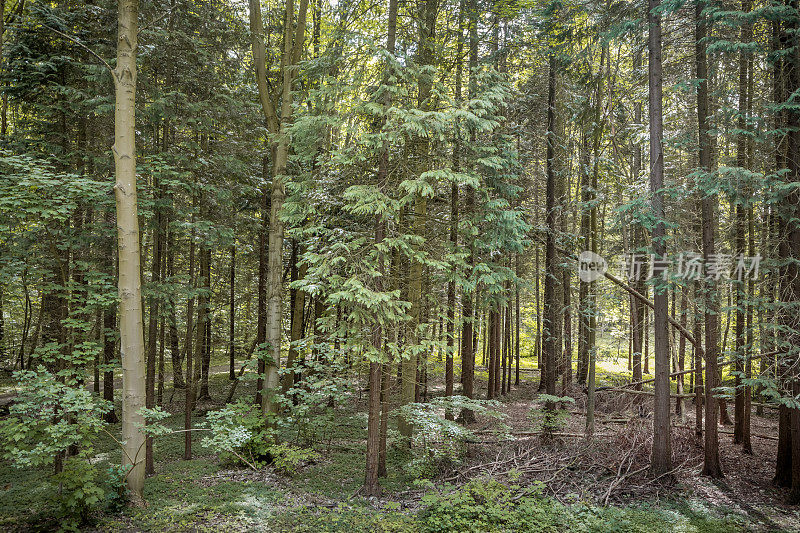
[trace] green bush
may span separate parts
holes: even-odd
[[[79,526],[87,522],[91,511],[104,498],[104,492],[101,487],[96,484],[97,471],[95,467],[82,458],[73,457],[65,460],[62,471],[54,475],[50,480],[54,485],[58,495],[60,525],[62,530],[77,530]]]
[[[473,480],[456,491],[442,494],[436,493],[425,496],[423,500],[426,506],[418,515],[420,530],[425,533],[440,533],[456,531],[470,532],[511,531],[540,532],[558,532],[568,530],[569,525],[565,518],[565,508],[559,504],[543,498],[534,490],[533,496],[515,497],[516,490],[494,480]]]
[[[445,412],[456,413],[466,409],[476,414],[500,420],[506,416],[499,411],[499,402],[492,400],[476,400],[461,396],[451,396],[449,397],[437,397],[426,403],[409,403],[396,410],[400,417],[412,425],[414,429],[411,445],[413,459],[405,466],[408,473],[417,478],[431,478],[460,462],[466,451],[466,444],[475,438],[473,432],[456,422],[445,417]],[[507,427],[502,426],[500,432],[507,433]]]
[[[269,426],[268,421],[263,414],[260,407],[248,401],[240,400],[215,411],[209,411],[206,416],[206,422],[211,433],[201,441],[202,445],[219,453],[221,459],[246,464],[252,468],[256,469],[272,462],[270,448],[274,443],[274,432]]]

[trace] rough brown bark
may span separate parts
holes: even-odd
[[[706,365],[705,388],[705,402],[706,408],[704,461],[702,474],[714,478],[724,477],[719,457],[718,444],[717,414],[718,404],[713,391],[718,385],[719,375],[717,365],[719,350],[719,306],[716,288],[713,280],[705,280],[705,355]],[[700,171],[711,172],[711,142],[708,123],[708,77],[705,39],[707,35],[707,23],[703,10],[705,4],[703,0],[697,0],[695,12],[695,44],[696,76],[699,81],[697,92],[697,104]],[[708,265],[715,252],[716,194],[705,194],[701,201],[702,231],[702,244],[704,261]]]
[[[548,78],[546,155],[547,159],[546,182],[546,200],[545,223],[547,228],[545,252],[544,315],[542,336],[544,336],[541,374],[547,395],[556,395],[556,363],[561,343],[559,311],[559,304],[556,300],[557,285],[561,278],[558,274],[558,260],[555,241],[557,232],[559,227],[555,169],[555,119],[556,70],[557,66],[555,52],[551,51],[549,55]]]
[[[657,258],[663,258],[666,252],[663,197],[664,160],[662,143],[663,133],[662,100],[662,60],[660,0],[649,0],[648,6],[649,38],[648,42],[649,62],[649,109],[650,131],[650,192],[652,196],[652,209],[657,222],[652,232],[653,250]],[[653,439],[651,462],[652,473],[662,475],[672,470],[671,449],[670,404],[670,387],[669,382],[670,364],[667,314],[668,308],[666,288],[657,283],[654,287],[654,295],[653,300],[655,360]]]

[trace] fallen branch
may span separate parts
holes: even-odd
[[[777,436],[753,434],[751,433],[750,437],[757,438],[761,438],[761,439],[777,441],[780,439]],[[729,430],[718,429],[718,433],[728,435],[732,435],[735,433]]]

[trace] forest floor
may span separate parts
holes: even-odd
[[[647,471],[652,424],[648,398],[608,390],[598,394],[596,427],[593,440],[583,438],[585,391],[575,387],[567,393],[577,399],[573,405],[567,401],[553,436],[542,436],[535,420],[542,408],[537,398],[538,371],[523,367],[522,383],[500,399],[510,434],[498,433],[497,422],[481,417],[471,426],[475,436],[462,463],[445,465],[427,480],[416,479],[406,466],[412,457],[401,447],[391,447],[388,454],[388,476],[382,480],[383,494],[378,499],[358,496],[363,479],[366,426],[365,374],[354,377],[350,398],[338,405],[326,436],[314,445],[319,457],[288,478],[269,467],[256,471],[225,463],[200,444],[203,434],[195,435],[193,460],[182,461],[183,434],[157,438],[154,446],[156,474],[146,481],[144,508],[130,508],[118,513],[96,511],[86,531],[483,531],[696,531],[700,532],[765,531],[800,531],[800,509],[782,505],[784,493],[772,486],[777,428],[773,411],[753,416],[753,455],[744,454],[728,434],[721,434],[720,454],[726,477],[716,482],[699,476],[703,445],[694,435],[694,407],[685,400],[684,416],[673,418],[673,473],[656,480]],[[44,481],[44,469],[15,470],[0,461],[0,531],[52,530],[57,524],[53,487]],[[226,367],[214,367],[210,381],[212,402],[201,405],[194,423],[201,423],[206,410],[220,406],[230,386]],[[173,414],[165,423],[179,430],[183,425],[183,392],[165,391],[166,410]],[[110,438],[98,439],[94,461],[102,467],[118,461],[118,451]],[[602,370],[598,375],[599,384],[614,385],[628,378]],[[243,382],[237,389],[237,398],[252,395],[252,384]],[[442,384],[430,382],[429,395],[438,394]],[[485,373],[478,372],[479,386],[485,395]],[[0,386],[0,394],[11,388]],[[720,425],[721,432],[733,429]]]

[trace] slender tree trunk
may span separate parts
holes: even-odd
[[[649,0],[648,20],[649,24],[649,107],[650,129],[650,190],[652,197],[652,208],[656,223],[652,233],[653,249],[657,259],[665,257],[666,251],[663,197],[664,158],[662,144],[663,133],[662,104],[662,60],[660,0]],[[666,288],[659,282],[654,287],[654,301],[655,387],[653,430],[654,434],[652,450],[651,467],[654,474],[663,475],[672,469],[671,451],[670,400],[670,386],[669,382],[670,364],[668,323],[667,319],[668,307]]]
[[[386,475],[386,437],[388,430],[388,395],[389,389],[388,364],[381,361],[370,361],[366,466],[364,488],[365,496],[378,496],[381,491],[377,478]],[[393,55],[395,51],[398,0],[389,0],[387,30],[387,52]],[[380,154],[378,182],[379,186],[385,182],[388,175],[389,154],[388,147],[384,146]],[[386,224],[381,214],[375,214],[374,235],[376,247],[385,239]],[[378,255],[378,275],[374,278],[375,292],[382,292],[385,270],[384,257]],[[380,325],[376,324],[372,338],[372,347],[379,352],[383,345],[383,331]],[[388,109],[391,104],[391,96],[387,91],[383,104]],[[388,84],[388,78],[383,81]]]
[[[189,461],[192,457],[192,412],[195,399],[192,340],[195,300],[194,293],[187,300],[186,329],[184,355],[186,366],[186,375],[184,417],[184,459]],[[189,285],[193,292],[196,288],[195,271],[195,232],[193,227],[191,233],[189,249],[188,271]],[[194,214],[191,219],[193,224],[195,220]],[[196,198],[192,202],[196,206]]]
[[[152,237],[151,292],[149,299],[148,333],[147,342],[146,379],[146,407],[151,410],[155,405],[155,390],[157,343],[159,311],[160,299],[155,293],[160,282],[162,247],[161,209],[156,206],[153,220]],[[153,437],[147,437],[145,448],[145,475],[149,476],[155,473],[153,458]],[[155,197],[160,197],[160,188],[157,178],[154,178],[153,188]]]
[[[702,437],[703,433],[704,382],[703,373],[703,358],[696,344],[693,350],[694,357],[693,362],[695,370],[693,374],[694,381],[693,386],[695,408],[695,434],[697,438]],[[693,316],[693,334],[698,344],[701,342],[702,334],[702,319],[697,302],[700,298],[699,284],[695,281],[693,289],[694,293]]]
[[[780,323],[784,337],[781,348],[786,352],[779,355],[779,365],[781,369],[781,385],[783,396],[790,398],[800,397],[800,378],[797,371],[798,349],[800,342],[800,333],[797,316],[797,303],[800,298],[800,231],[800,192],[795,187],[790,189],[783,200],[781,207],[781,224],[785,237],[781,242],[782,258],[785,265],[781,285],[781,294],[784,305],[791,306],[782,310]],[[786,73],[787,90],[785,94],[794,95],[800,87],[800,39],[798,35],[800,23],[797,18],[798,0],[791,0],[790,5],[794,14],[789,20],[787,31],[791,53],[787,56]],[[800,503],[800,409],[796,407],[789,409],[787,422],[789,427],[791,455],[791,483],[787,503],[794,505]],[[788,138],[786,161],[788,170],[786,177],[786,183],[800,183],[800,114],[795,107],[789,107],[786,111]],[[788,100],[793,102],[793,95]]]
[[[280,364],[281,340],[283,242],[284,226],[281,216],[285,194],[285,180],[289,151],[288,129],[292,123],[293,111],[293,84],[304,47],[308,0],[300,0],[296,26],[294,22],[295,17],[294,0],[286,0],[284,12],[284,28],[280,75],[281,79],[280,115],[269,91],[266,66],[266,47],[262,37],[264,33],[260,3],[256,0],[249,0],[253,55],[260,101],[269,131],[277,138],[274,150],[268,239],[266,289],[267,295],[266,326],[267,360],[264,366],[264,377],[260,400],[263,414],[275,413],[277,408],[274,398],[275,389],[279,386],[278,369]]]
[[[515,350],[516,360],[515,385],[520,386],[520,292],[519,283],[517,283],[515,289],[515,305],[516,321],[515,325],[516,329],[515,334]],[[518,253],[516,256],[516,275],[519,279],[521,275],[520,264],[520,258]]]
[[[173,381],[173,389],[181,389],[185,387],[185,383],[183,378],[182,363],[179,345],[179,337],[177,323],[177,303],[171,291],[169,299],[170,311],[169,326],[168,324],[170,339],[170,351],[172,367]],[[173,232],[169,230],[168,235],[167,257],[166,262],[167,278],[171,280],[175,276],[174,267],[174,250],[177,244],[177,240],[173,237]]]
[[[304,317],[303,317],[305,305],[305,291],[294,289],[290,289],[290,308],[291,312],[290,331],[290,345],[285,366],[286,372],[283,377],[282,390],[284,394],[295,384],[297,374],[296,369],[298,358],[298,353],[297,346],[302,337]],[[297,243],[293,240],[292,245],[292,254],[290,270],[290,277],[292,282],[305,277],[306,266],[304,265],[300,268],[297,267],[298,257],[301,252]]]
[[[555,120],[556,71],[557,67],[555,52],[551,51],[549,55],[548,84],[548,95],[546,151],[547,162],[546,179],[546,224],[547,228],[545,254],[545,273],[543,333],[544,338],[542,379],[547,395],[556,396],[556,363],[561,346],[560,307],[557,297],[557,285],[561,279],[558,270],[558,258],[556,250],[556,234],[560,226],[558,222],[559,212],[555,167]]]
[[[145,404],[145,366],[142,310],[139,225],[137,210],[135,128],[136,57],[138,30],[138,0],[118,0],[118,13],[117,63],[113,74],[116,95],[115,118],[115,141],[113,149],[116,174],[115,189],[118,233],[120,317],[120,334],[123,375],[122,436],[124,442],[122,464],[131,466],[126,481],[135,503],[140,504],[144,485],[144,467],[142,453],[145,437],[140,428],[145,424],[140,411]]]
[[[477,331],[475,316],[478,312],[478,306],[473,307],[473,292],[465,286],[461,295],[462,309],[461,356],[462,366],[461,382],[464,396],[474,399],[474,376],[475,358],[477,347],[474,336]],[[478,7],[477,0],[467,0],[467,17],[469,32],[469,97],[475,97],[477,86],[475,77],[478,64]],[[475,189],[469,185],[465,185],[465,208],[467,217],[471,216],[475,203]],[[475,260],[474,244],[470,240],[467,244],[466,272],[471,278],[471,273]],[[475,420],[474,413],[468,410],[463,410],[459,417],[467,424]],[[470,137],[471,145],[475,138],[475,132],[470,130]]]
[[[233,381],[236,377],[235,372],[235,301],[235,285],[236,263],[236,247],[235,243],[231,246],[230,255],[231,253],[229,272],[229,333],[228,337],[229,351],[229,379]]]
[[[687,326],[687,312],[688,288],[684,286],[681,290],[680,317],[679,318],[681,326],[685,329]],[[679,335],[679,342],[677,367],[678,372],[683,372],[685,368],[686,340],[685,335]],[[680,395],[684,393],[684,375],[682,374],[677,377],[677,393]],[[676,415],[683,416],[683,399],[679,396],[676,401]]]
[[[270,200],[269,192],[267,188],[262,192],[261,205],[261,223],[259,229],[259,256],[257,298],[257,312],[256,347],[258,357],[257,370],[258,374],[255,403],[261,406],[262,400],[263,378],[266,367],[266,342],[267,320],[266,316],[268,255],[269,244],[268,237],[269,226]],[[262,171],[265,179],[268,175],[268,166],[269,158],[265,155],[262,162],[263,167]]]
[[[718,404],[712,393],[718,385],[719,375],[717,365],[719,350],[719,308],[714,281],[707,280],[705,288],[705,354],[706,364],[705,397],[706,410],[705,423],[705,450],[702,474],[714,478],[719,478],[723,476],[718,450],[717,412]],[[705,40],[707,33],[707,24],[703,14],[704,0],[696,0],[695,48],[696,56],[696,74],[699,81],[697,93],[697,107],[699,135],[699,160],[701,172],[711,172],[711,141],[708,130],[708,78]],[[701,201],[703,254],[705,263],[709,264],[715,252],[716,194],[705,194]]]

